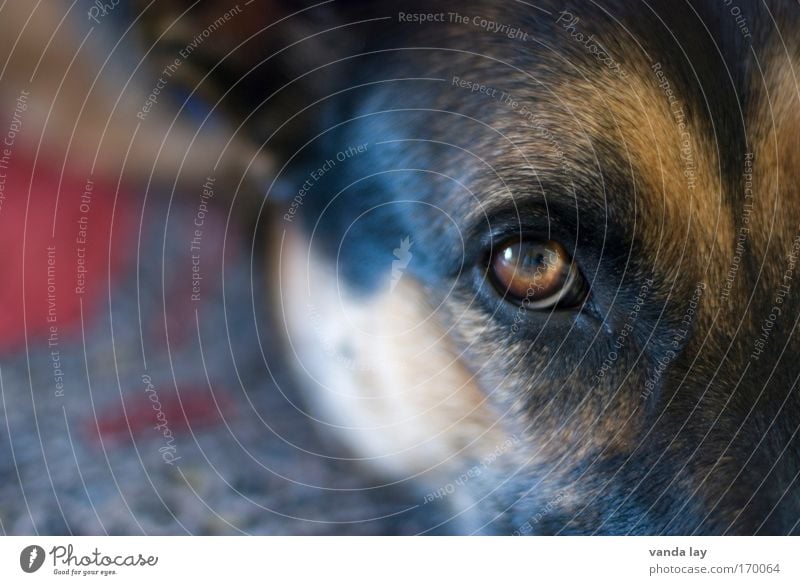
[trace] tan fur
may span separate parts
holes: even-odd
[[[782,255],[791,247],[792,239],[800,233],[793,214],[784,212],[786,206],[795,205],[800,198],[800,45],[795,38],[790,38],[788,47],[774,40],[769,51],[765,51],[767,58],[762,56],[751,83],[759,90],[752,109],[752,131],[748,137],[754,157],[753,198],[754,202],[752,240],[762,256],[768,252],[770,243],[775,246],[776,253]],[[783,265],[785,259],[780,257],[779,266]]]
[[[705,129],[694,126],[690,123],[686,96],[680,96],[674,80],[666,78],[677,101],[672,107],[655,73],[644,59],[636,59],[637,52],[632,48],[626,56],[627,77],[623,80],[609,74],[593,76],[583,84],[566,83],[559,96],[568,106],[582,132],[586,132],[592,140],[602,138],[616,143],[625,155],[636,183],[636,204],[639,230],[648,229],[648,233],[639,232],[639,237],[654,255],[681,257],[684,249],[709,261],[728,253],[734,234],[733,220],[723,207],[723,191],[715,146],[707,141]],[[691,168],[682,157],[682,144],[688,135]],[[613,127],[601,125],[598,109],[611,116]],[[686,114],[682,121],[672,113],[671,107]],[[693,169],[694,183],[690,183],[684,173]],[[586,108],[586,102],[594,97],[596,108]],[[675,277],[681,272],[681,264],[675,264]],[[685,129],[679,126],[680,121],[685,122]],[[614,199],[616,194],[610,193],[608,199]]]

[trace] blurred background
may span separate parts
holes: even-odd
[[[185,13],[191,3],[8,0],[0,8],[0,274],[0,534],[363,534],[424,532],[438,525],[438,512],[402,485],[384,485],[314,429],[289,381],[266,299],[271,273],[264,236],[259,233],[275,163],[255,137],[272,127],[281,107],[254,108],[241,99],[253,90],[215,67],[219,54],[229,53],[243,37],[284,16],[271,3],[204,3]],[[261,55],[281,46],[285,24],[262,34]],[[290,56],[313,66],[314,50]],[[283,81],[271,76],[261,91]]]

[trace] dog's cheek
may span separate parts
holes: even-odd
[[[504,443],[508,438],[499,426],[497,414],[491,410],[470,371],[460,362],[418,283],[408,274],[401,278],[366,298],[349,294],[346,284],[337,279],[335,268],[315,255],[299,230],[287,229],[279,248],[280,280],[274,296],[300,383],[314,414],[359,456],[366,458],[378,469],[399,479],[422,474],[428,481],[445,483]]]

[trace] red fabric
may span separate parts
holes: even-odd
[[[157,386],[156,393],[150,394],[140,391],[125,398],[125,410],[117,403],[98,412],[97,421],[91,418],[84,420],[86,436],[96,444],[113,444],[129,441],[132,434],[136,439],[147,439],[159,436],[157,425],[160,421],[155,414],[163,413],[162,423],[172,432],[176,433],[190,428],[195,431],[211,426],[222,424],[222,415],[229,419],[235,417],[235,410],[233,402],[227,391],[215,386],[213,392],[207,388],[185,387],[181,389],[180,395],[175,394],[174,388]]]
[[[59,184],[60,169],[41,164],[36,166],[20,152],[12,151],[5,158],[7,165],[0,164],[0,270],[0,287],[0,352],[6,353],[23,347],[26,331],[28,343],[40,343],[54,333],[62,340],[80,333],[80,303],[82,298],[85,319],[101,308],[105,311],[109,279],[118,273],[126,258],[135,255],[135,239],[130,239],[137,227],[138,209],[130,197],[120,193],[114,210],[116,185],[100,179],[65,174]],[[85,287],[79,290],[78,265],[80,252],[85,256]],[[86,244],[78,243],[81,218],[85,218]],[[48,246],[54,251],[51,258],[54,263],[48,284]],[[89,199],[83,197],[90,188]],[[109,275],[109,247],[111,254]]]
[[[129,190],[108,180],[66,173],[61,179],[59,166],[38,164],[14,151],[5,157],[0,144],[0,275],[0,355],[24,350],[26,338],[30,347],[46,347],[52,338],[58,341],[50,349],[63,349],[66,344],[81,343],[81,301],[87,336],[93,317],[108,311],[109,285],[135,267],[137,236],[141,209]],[[181,394],[177,395],[173,386],[158,386],[157,406],[167,418],[170,430],[221,424],[218,408],[227,413],[233,404],[230,395],[216,387],[212,393],[192,381],[180,380]],[[124,408],[118,400],[100,408],[97,421],[90,415],[83,421],[88,440],[98,445],[100,439],[114,443],[130,439],[130,433],[152,438],[154,434],[154,398],[137,387],[137,391],[126,395]],[[195,334],[195,303],[187,303],[192,291],[190,278],[172,278],[168,276],[167,293],[170,343],[177,347],[192,341]],[[208,293],[218,282],[223,263],[221,243],[225,224],[215,215],[210,213],[203,225],[203,290]],[[159,311],[145,331],[149,347],[165,342],[164,314]],[[179,265],[192,266],[188,245],[183,248]],[[182,221],[191,221],[195,217],[181,216]]]

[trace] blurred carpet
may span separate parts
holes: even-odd
[[[0,534],[415,534],[435,527],[441,514],[405,485],[382,487],[356,463],[342,458],[311,426],[289,384],[277,348],[276,336],[265,316],[264,288],[267,278],[260,257],[252,258],[250,235],[233,221],[225,232],[228,211],[212,204],[227,187],[216,183],[210,210],[198,221],[203,187],[170,200],[169,191],[133,192],[108,183],[34,165],[32,161],[14,160],[7,170],[0,213],[1,274],[0,299]],[[199,251],[190,249],[196,230],[200,230]]]

